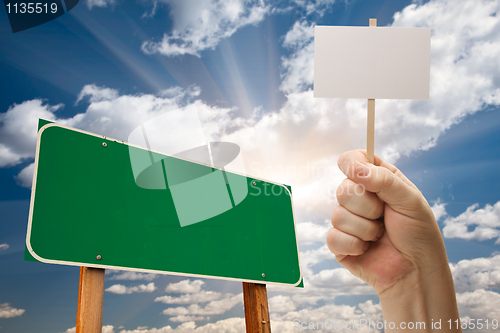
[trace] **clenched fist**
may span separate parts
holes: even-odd
[[[431,324],[431,320],[439,320],[458,319],[454,288],[445,248],[438,224],[428,203],[417,187],[410,182],[397,168],[375,155],[375,164],[369,163],[364,150],[345,152],[338,160],[339,167],[347,177],[337,190],[338,205],[332,215],[332,227],[327,236],[327,245],[340,264],[374,288],[381,301],[384,319],[396,321],[423,319]]]

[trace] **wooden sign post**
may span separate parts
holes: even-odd
[[[76,333],[96,333],[102,331],[103,299],[104,289],[105,269],[86,267],[80,267],[80,272],[79,289],[76,326]]]
[[[76,333],[94,333],[102,331],[103,301],[105,269],[80,267],[80,276],[78,302],[76,324]],[[271,333],[266,285],[261,284],[242,282],[243,290],[246,330],[247,333]]]
[[[265,284],[260,284],[243,282],[243,291],[245,315],[246,331],[248,333],[271,333],[271,328],[269,316],[267,293]]]

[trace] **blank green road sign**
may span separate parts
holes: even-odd
[[[115,140],[48,122],[39,129],[26,246],[31,256],[38,261],[47,263],[228,279],[259,283],[275,283],[297,286],[301,281],[301,277],[290,187],[230,172],[214,167],[154,152]]]

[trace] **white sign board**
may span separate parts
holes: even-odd
[[[430,44],[431,30],[427,28],[360,27],[324,26],[315,26],[314,65],[314,97],[333,98],[397,99],[429,99],[430,58]]]

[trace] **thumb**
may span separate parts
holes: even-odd
[[[420,207],[422,200],[422,194],[415,188],[411,186],[394,172],[382,166],[377,166],[356,160],[352,162],[348,177],[355,182],[363,187],[367,191],[375,193],[379,198],[390,206],[395,210],[406,215],[411,215]]]

